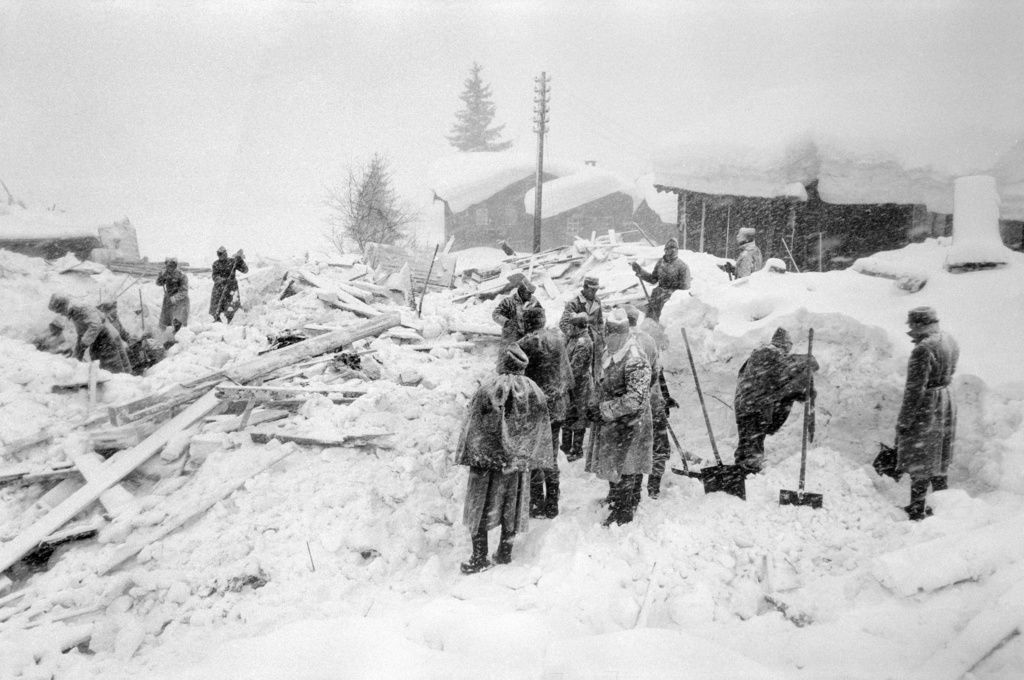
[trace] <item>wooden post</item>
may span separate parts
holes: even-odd
[[[677,221],[681,239],[681,250],[687,250],[687,233],[688,229],[687,214],[687,204],[685,191],[681,190],[678,195],[677,212]]]
[[[699,252],[704,252],[705,229],[706,215],[706,202],[703,197],[701,200],[701,220],[699,242]]]
[[[818,233],[818,254],[819,268],[819,272],[823,272],[823,252],[822,233],[820,230]]]
[[[727,222],[725,236],[725,240],[724,257],[728,259],[729,247],[730,230],[731,222],[731,205],[727,205]]]
[[[537,163],[535,185],[533,252],[538,254],[541,249],[542,199],[543,154],[544,150],[544,136],[547,131],[547,121],[549,98],[548,80],[546,72],[542,72],[539,78],[535,79],[536,84],[535,89],[535,131],[538,135],[537,154]]]

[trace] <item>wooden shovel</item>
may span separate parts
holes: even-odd
[[[807,368],[807,393],[804,400],[804,412],[799,486],[797,491],[780,490],[779,501],[780,505],[806,505],[819,510],[823,503],[823,494],[804,492],[805,481],[807,446],[811,413],[811,396],[813,392],[812,373],[812,349],[814,332],[813,328],[809,330]]]

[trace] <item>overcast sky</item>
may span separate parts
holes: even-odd
[[[431,161],[454,150],[446,142],[464,80],[474,59],[494,91],[498,122],[521,149],[532,149],[533,78],[544,70],[552,77],[549,151],[564,158],[590,159],[634,175],[649,169],[651,157],[696,121],[712,119],[751,133],[743,116],[764,101],[793,101],[794,112],[826,101],[815,114],[824,117],[842,107],[843,119],[894,117],[900,127],[945,125],[1011,136],[1024,127],[1024,2],[791,2],[656,1],[506,2],[14,2],[0,0],[0,176],[17,196],[34,205],[57,205],[84,220],[111,221],[126,216],[138,227],[143,253],[157,258],[170,252],[203,263],[220,243],[270,255],[295,253],[322,246],[325,189],[378,150],[390,158],[401,190],[412,200],[421,201]]]

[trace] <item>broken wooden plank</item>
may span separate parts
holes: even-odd
[[[53,510],[38,520],[12,540],[0,545],[0,572],[6,570],[35,548],[40,542],[63,526],[72,518],[98,499],[101,493],[122,479],[158,452],[175,433],[186,428],[206,415],[220,402],[212,390],[159,428],[149,437],[137,446],[117,453],[104,464],[101,476],[85,485]]]
[[[465,334],[484,335],[484,336],[501,337],[501,329],[494,324],[476,324],[468,322],[450,321],[447,328],[451,332],[457,332]]]
[[[332,288],[344,293],[356,299],[365,304],[371,304],[373,299],[373,293],[349,284],[341,282],[332,282]]]
[[[51,442],[55,435],[51,432],[45,430],[32,435],[3,443],[0,447],[0,457],[9,457],[31,447]]]
[[[294,451],[294,447],[286,447],[277,452],[263,464],[237,479],[226,484],[190,509],[164,521],[155,531],[119,549],[97,571],[97,575],[105,575],[136,555],[145,547],[161,540],[185,524],[205,513],[216,504],[244,485],[248,480],[271,467]]]
[[[448,349],[471,350],[476,348],[478,344],[468,341],[454,341],[450,342],[423,344],[409,344],[404,346],[410,350],[428,352],[433,349],[437,348],[444,349]]]
[[[111,517],[116,517],[127,511],[133,505],[134,497],[121,483],[116,483],[99,495],[99,502]],[[72,458],[74,465],[88,483],[100,479],[105,461],[101,456],[93,452],[86,452]]]
[[[282,442],[289,442],[304,446],[333,447],[347,447],[364,445],[373,443],[383,437],[390,436],[389,432],[359,433],[345,434],[338,437],[317,437],[277,431],[250,431],[250,437],[255,444],[266,444],[272,439],[276,439]]]
[[[62,529],[52,534],[41,541],[39,546],[56,546],[69,541],[93,537],[106,523],[102,518],[97,517]]]
[[[15,484],[26,485],[64,479],[76,473],[73,464],[69,462],[64,462],[48,468],[41,468],[25,465],[0,470],[0,486],[8,484]]]
[[[357,398],[367,393],[365,388],[339,387],[333,386],[313,387],[253,386],[221,384],[216,390],[219,398],[230,401],[246,401],[253,399],[258,403],[273,401],[277,399],[292,399],[320,394],[328,397]]]
[[[379,313],[376,309],[370,308],[360,303],[360,305],[352,305],[342,300],[337,292],[330,291],[318,290],[316,294],[317,298],[323,302],[335,308],[350,312],[357,315],[369,318],[379,315]]]
[[[291,415],[287,410],[275,409],[253,409],[247,422],[244,413],[237,416],[229,416],[224,420],[204,427],[204,433],[231,432],[244,429],[248,426],[253,426],[282,419]]]

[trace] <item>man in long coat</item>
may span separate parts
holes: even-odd
[[[653,455],[652,470],[648,478],[647,492],[651,498],[657,498],[660,494],[660,486],[666,465],[671,453],[668,430],[669,422],[668,418],[669,406],[677,406],[675,400],[671,397],[660,361],[660,354],[654,337],[639,327],[641,311],[632,305],[625,305],[625,310],[630,326],[651,366],[652,374],[651,399],[653,446]],[[640,494],[638,487],[635,493]]]
[[[628,319],[623,309],[614,309],[606,320],[606,355],[603,359],[601,377],[596,389],[595,401],[588,409],[588,417],[594,424],[592,433],[593,441],[587,452],[586,470],[613,484],[610,502],[611,511],[604,524],[631,522],[640,497],[637,477],[651,472],[653,437],[650,399],[652,367],[629,328]]]
[[[785,422],[795,401],[803,401],[814,388],[807,382],[807,360],[811,361],[812,371],[818,370],[817,361],[812,357],[790,354],[792,343],[788,332],[782,327],[776,329],[770,344],[755,349],[739,371],[734,402],[734,410],[739,438],[734,462],[749,474],[760,473],[764,463],[764,442],[767,435],[775,434]]]
[[[601,303],[597,296],[599,281],[597,277],[587,276],[584,280],[580,293],[566,304],[559,322],[559,329],[568,337],[571,331],[571,326],[585,317],[587,327],[593,346],[593,373],[596,377],[599,371],[604,345],[604,321]]]
[[[590,402],[595,380],[593,359],[594,346],[588,326],[588,318],[586,313],[577,313],[569,319],[566,347],[572,379],[568,391],[569,402],[565,420],[562,428],[561,447],[568,461],[573,462],[583,457],[583,447],[586,430],[589,424],[586,417],[586,407]]]
[[[647,314],[653,321],[660,321],[660,315],[665,304],[676,290],[685,290],[690,288],[691,278],[688,266],[678,258],[678,243],[675,238],[671,238],[665,243],[663,256],[656,264],[652,272],[647,272],[636,262],[632,262],[631,266],[636,274],[641,280],[657,285],[650,293],[647,309]]]
[[[176,257],[167,257],[165,261],[165,269],[157,277],[156,284],[163,287],[164,295],[159,322],[160,331],[172,326],[174,334],[183,326],[187,326],[190,303],[188,293],[188,280],[186,274],[178,268],[178,262]]]
[[[909,360],[903,400],[896,426],[898,469],[908,473],[911,479],[911,501],[905,509],[910,519],[918,521],[932,513],[925,503],[929,486],[936,491],[947,489],[947,473],[953,454],[956,425],[956,407],[950,389],[950,384],[958,362],[959,352],[957,343],[949,333],[940,329],[936,312],[931,307],[917,307],[908,313],[909,334],[915,345]]]
[[[502,528],[500,542],[493,559],[500,564],[511,562],[513,542],[517,533],[525,530],[528,519],[529,487],[523,472],[553,467],[554,459],[546,397],[541,389],[523,374],[529,360],[518,346],[510,345],[502,350],[497,367],[497,373],[481,385],[471,400],[466,421],[456,451],[456,463],[470,467],[463,520],[470,533],[473,549],[471,558],[461,566],[462,573],[469,574],[478,572],[492,565],[488,558],[488,531],[500,524]]]
[[[211,291],[210,314],[215,321],[219,320],[222,313],[229,324],[240,305],[238,294],[239,290],[236,273],[248,273],[248,267],[244,259],[244,254],[240,249],[233,257],[228,257],[226,247],[220,246],[217,251],[217,259],[212,265],[213,286]]]
[[[546,329],[546,315],[543,307],[538,306],[524,311],[525,336],[517,344],[529,360],[524,375],[535,382],[545,394],[550,422],[554,461],[553,468],[531,470],[531,489],[530,516],[552,518],[557,517],[560,485],[557,457],[559,433],[567,415],[569,387],[573,378],[563,336],[557,328]]]
[[[516,342],[526,334],[523,321],[523,313],[525,309],[536,307],[539,303],[534,296],[537,287],[526,279],[518,284],[516,291],[501,300],[496,306],[492,313],[492,319],[502,328],[501,344],[504,346]]]
[[[98,360],[101,368],[116,373],[130,372],[131,368],[125,347],[117,332],[96,307],[89,305],[72,305],[66,296],[54,294],[49,301],[48,310],[67,317],[74,324],[77,334],[77,342],[72,354],[74,358],[87,361]]]
[[[737,244],[740,249],[735,265],[735,275],[736,279],[747,277],[752,273],[761,269],[763,265],[763,256],[754,239],[756,232],[753,228],[741,228],[737,233]]]

